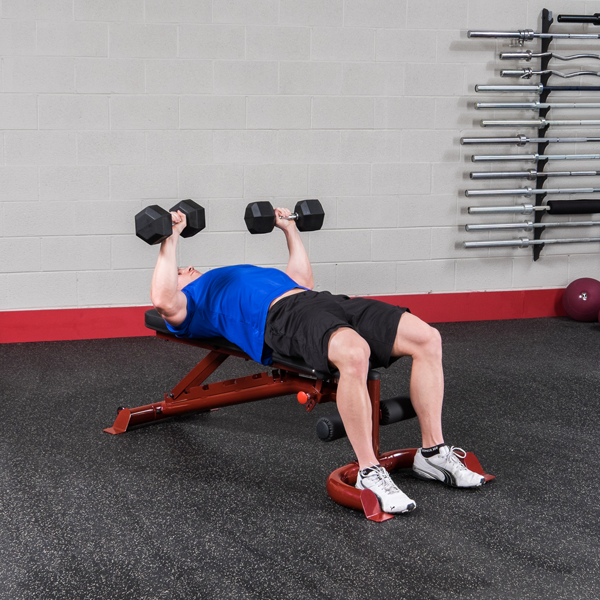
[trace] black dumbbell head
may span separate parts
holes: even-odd
[[[151,245],[158,244],[168,237],[172,234],[172,221],[170,213],[157,205],[152,205],[147,207],[135,216],[136,236]]]
[[[248,231],[252,234],[259,234],[270,233],[273,229],[275,225],[275,215],[274,210],[270,202],[266,201],[261,201],[248,204],[245,211],[244,218]]]
[[[324,210],[319,200],[315,199],[301,200],[295,205],[295,213],[298,215],[296,221],[297,226],[300,231],[313,231],[318,230],[322,227],[325,215]]]
[[[169,212],[174,212],[181,211],[186,217],[186,228],[181,232],[181,237],[186,238],[193,236],[205,228],[205,212],[202,206],[199,205],[189,198],[181,201],[171,208]]]

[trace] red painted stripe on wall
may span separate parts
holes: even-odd
[[[424,295],[382,296],[377,299],[399,306],[407,306],[412,313],[429,323],[513,319],[560,316],[566,316],[562,303],[563,289],[558,289],[457,293],[432,294]]]
[[[154,335],[153,331],[147,329],[144,325],[144,313],[149,307],[113,307],[109,308],[91,308],[4,312],[0,312],[0,343],[94,339]]]
[[[144,326],[144,313],[149,307],[115,307],[111,308],[91,308],[30,311],[0,312],[0,343],[93,339],[155,335]],[[550,317],[566,315],[562,306],[563,289],[493,292],[448,293],[442,294],[378,296],[376,299],[395,305],[409,307],[413,313],[429,323]]]

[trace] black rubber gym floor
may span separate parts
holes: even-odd
[[[417,511],[381,524],[367,521],[360,513],[336,505],[325,492],[327,474],[354,458],[346,439],[323,445],[315,436],[315,422],[333,406],[324,404],[307,414],[293,397],[258,402],[160,423],[114,437],[101,430],[113,423],[117,405],[136,406],[159,400],[204,354],[196,348],[150,338],[0,345],[0,509],[0,596],[1,600],[299,599],[455,600],[597,599],[600,595],[599,478],[597,434],[600,420],[600,325],[557,319],[442,324],[446,386],[444,422],[447,441],[475,452],[483,465],[498,480],[477,491],[451,489],[398,472],[393,478],[418,503]],[[382,451],[419,445],[418,423],[414,420],[382,428]],[[382,398],[408,392],[409,359],[403,359],[382,376]],[[231,357],[216,373],[220,379],[246,375],[261,367]]]

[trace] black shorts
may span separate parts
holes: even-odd
[[[364,298],[350,298],[344,295],[333,295],[328,292],[307,291],[288,296],[278,301],[268,312],[265,330],[265,344],[279,354],[302,359],[312,368],[325,373],[331,372],[328,356],[328,345],[331,334],[338,329],[344,327],[353,329],[367,342],[371,350],[371,368],[388,367],[395,359],[391,355],[400,318],[408,309],[391,305],[380,301]]]

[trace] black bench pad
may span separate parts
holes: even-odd
[[[339,376],[339,372],[331,373],[322,373],[312,368],[303,361],[273,352],[272,358],[275,366],[286,367],[297,372],[321,379],[331,379]],[[249,356],[238,346],[223,337],[214,337],[212,338],[202,338],[196,341],[201,342],[203,346],[212,346],[216,349],[221,349],[242,354],[251,360]],[[155,309],[151,309],[145,312],[145,327],[161,333],[173,336],[174,335],[167,327],[165,322]],[[187,338],[180,338],[189,341],[194,341]]]

